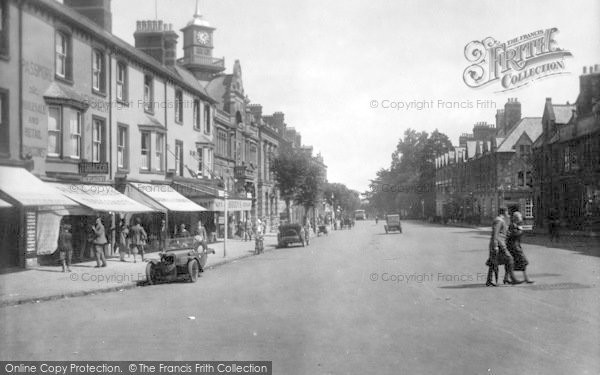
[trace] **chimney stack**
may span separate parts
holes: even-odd
[[[66,6],[71,8],[92,21],[110,33],[112,33],[112,23],[111,0],[64,0],[63,3]]]
[[[143,20],[136,22],[136,30],[134,33],[135,43],[135,47],[149,55],[162,64],[170,67],[175,66],[177,53],[177,41],[178,37],[177,33],[173,31],[172,24],[167,24],[160,20]]]

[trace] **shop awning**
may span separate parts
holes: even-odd
[[[9,203],[1,199],[0,200],[0,208],[6,208],[11,207],[13,206]]]
[[[225,211],[225,200],[217,195],[218,190],[207,187],[202,187],[191,184],[178,182],[174,182],[174,188],[187,198],[204,207],[209,211],[216,211],[221,212]],[[250,211],[252,208],[252,199],[227,198],[227,211]]]
[[[24,206],[35,206],[39,207],[50,206],[58,206],[69,207],[78,206],[78,204],[66,197],[59,191],[36,177],[25,169],[17,167],[0,166],[0,190],[9,197],[17,201]]]
[[[225,201],[221,198],[196,198],[195,201],[204,206],[210,211],[218,211],[220,212],[225,211]],[[227,199],[227,211],[250,211],[252,208],[252,201],[248,199],[249,200],[239,199]]]
[[[168,185],[158,184],[136,183],[132,182],[127,185],[126,194],[133,199],[157,210],[161,211],[192,212],[205,211],[207,209],[186,198]]]
[[[107,212],[120,212],[124,213],[147,212],[156,211],[147,206],[137,202],[107,185],[74,184],[64,183],[47,183],[55,188],[69,198],[79,203],[96,211]]]

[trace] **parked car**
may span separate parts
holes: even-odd
[[[191,282],[196,282],[198,278],[199,273],[203,271],[206,264],[208,254],[216,252],[208,247],[205,251],[202,244],[193,237],[184,237],[166,240],[166,250],[160,253],[160,259],[153,259],[149,261],[146,267],[146,280],[150,285],[160,282],[164,282],[175,281],[181,279],[186,279]]]
[[[402,230],[400,220],[400,215],[396,214],[391,214],[393,215],[386,215],[386,224],[384,225],[385,231],[387,234],[391,231],[397,231],[401,233],[402,233]]]
[[[287,224],[285,225],[280,225],[278,234],[277,239],[278,239],[277,244],[278,243],[277,247],[286,247],[290,244],[296,243],[300,243],[302,246],[306,246],[305,233],[304,228],[299,224]]]

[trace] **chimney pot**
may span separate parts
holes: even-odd
[[[590,66],[589,68],[589,72],[590,74],[593,73],[593,66]]]
[[[586,74],[586,69],[587,69],[584,65],[583,70],[583,74]]]
[[[595,68],[595,72],[600,72],[600,64],[595,64],[594,67]]]

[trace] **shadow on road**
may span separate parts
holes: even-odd
[[[484,283],[468,284],[455,285],[445,286],[441,286],[438,288],[445,289],[464,289],[481,288],[483,287],[484,288],[486,287],[485,282]]]

